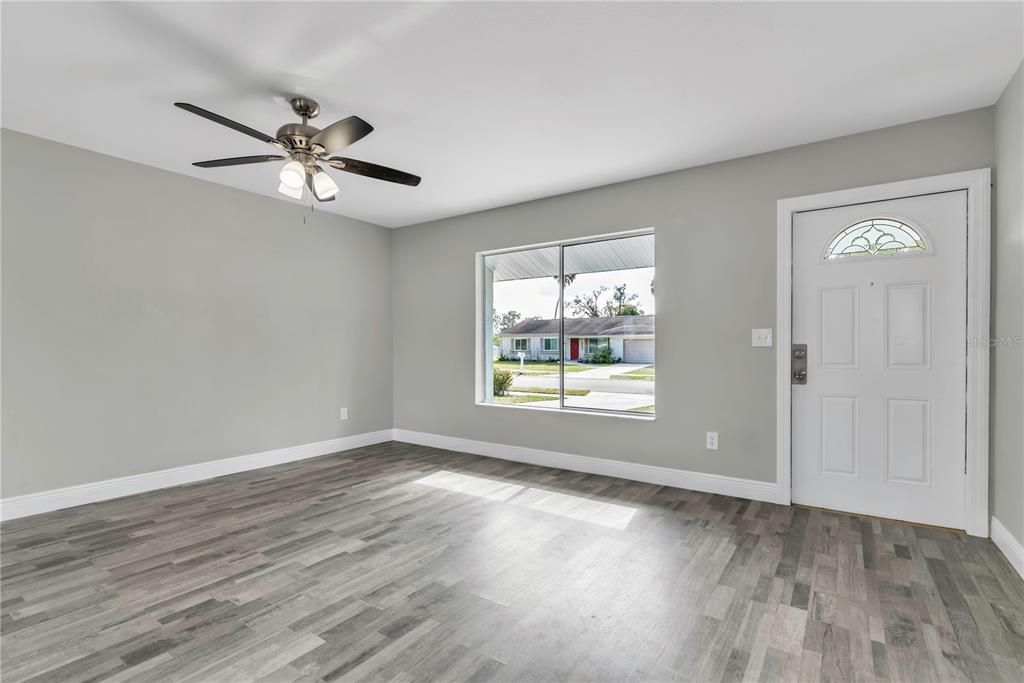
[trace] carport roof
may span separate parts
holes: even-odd
[[[615,271],[655,267],[654,255],[655,235],[645,234],[565,246],[565,273],[572,274]],[[559,267],[558,246],[550,246],[488,255],[485,259],[486,267],[493,272],[494,282],[549,277],[557,278]]]

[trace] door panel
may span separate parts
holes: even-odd
[[[960,191],[797,213],[793,218],[793,343],[807,343],[807,384],[792,386],[793,501],[809,505],[963,529],[966,437],[966,192]],[[828,252],[833,240],[847,256]]]
[[[930,401],[922,399],[887,398],[887,409],[886,432],[888,437],[886,447],[887,477],[889,482],[928,484],[928,474],[930,455],[930,424],[929,417]]]
[[[859,450],[858,445],[859,430],[858,425],[858,396],[838,396],[822,395],[820,402],[820,420],[819,431],[820,437],[821,473],[856,477],[858,473]]]
[[[931,333],[929,322],[930,314],[930,285],[926,282],[919,283],[895,283],[886,285],[886,320],[887,364],[889,369],[903,368],[927,369],[929,363],[928,356]]]
[[[858,301],[858,289],[854,286],[836,288],[825,288],[820,291],[819,302],[821,353],[821,367],[838,368],[857,368],[859,306]]]

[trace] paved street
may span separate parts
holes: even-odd
[[[650,395],[597,392],[592,392],[586,396],[566,396],[566,406],[571,407],[622,411],[629,411],[654,404],[654,397]],[[554,397],[549,401],[539,401],[523,404],[530,407],[559,407],[558,397]]]
[[[588,372],[567,374],[565,382],[566,389],[588,389],[594,392],[605,392],[619,394],[630,394],[654,396],[655,382],[642,380],[621,380],[580,377]],[[533,387],[557,389],[559,385],[558,376],[542,376],[516,375],[513,380],[513,389],[524,387]]]
[[[594,366],[587,370],[576,373],[572,373],[572,377],[591,379],[606,379],[613,375],[625,374],[626,373],[648,367],[650,364],[634,363],[617,363],[615,364]]]

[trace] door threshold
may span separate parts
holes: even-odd
[[[911,526],[961,534],[966,535],[966,530],[899,519],[859,513],[795,503],[790,503],[794,507],[836,514],[902,524]]]

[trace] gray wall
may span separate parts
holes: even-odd
[[[995,334],[1021,334],[1021,195],[1005,189],[1021,185],[1020,72],[997,110],[983,109],[393,231],[4,130],[3,134],[3,497],[392,427],[771,481],[775,475],[774,350],[750,348],[749,329],[775,325],[775,206],[778,198],[994,165],[999,121],[995,305]],[[474,252],[649,226],[657,228],[659,346],[658,419],[654,422],[474,406]],[[1021,350],[996,348],[994,359],[993,497],[996,514],[1020,538],[1024,533],[1021,505]],[[720,451],[704,450],[704,431],[720,431]],[[59,191],[51,197],[37,181],[45,168]],[[336,418],[341,405],[351,408],[348,423]]]
[[[3,497],[378,430],[392,427],[390,230],[256,195],[5,130],[2,135]],[[341,423],[337,413],[343,404],[350,408],[350,420]]]
[[[997,338],[1024,338],[1024,63],[1011,81],[995,108],[996,136],[995,212],[993,247],[993,336]],[[992,350],[991,451],[991,504],[993,513],[1018,541],[1024,542],[1024,348],[1018,344],[997,343]]]
[[[775,350],[750,347],[750,328],[775,326],[776,199],[988,166],[994,163],[994,114],[988,108],[430,223],[398,230],[393,241],[393,324],[395,335],[395,427],[461,437],[769,481],[775,480]],[[658,333],[657,418],[656,422],[474,405],[474,252],[651,226],[657,229]],[[720,450],[704,450],[705,431],[720,431]]]

